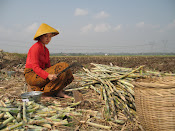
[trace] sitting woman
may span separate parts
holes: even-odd
[[[41,24],[34,37],[34,40],[38,40],[37,41],[29,50],[27,56],[26,64],[24,72],[25,78],[26,81],[29,86],[28,87],[28,91],[42,91],[44,95],[55,96],[67,98],[71,97],[63,93],[63,88],[65,87],[72,82],[74,78],[70,69],[63,73],[57,77],[57,74],[64,69],[69,66],[67,63],[63,62],[58,63],[52,66],[50,64],[50,60],[49,51],[47,47],[46,49],[46,45],[50,42],[52,37],[59,34],[59,32],[55,29],[44,23],[42,24]]]

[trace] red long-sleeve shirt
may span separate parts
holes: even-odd
[[[25,68],[26,67],[27,68],[32,68],[33,70],[36,74],[44,79],[46,79],[48,77],[49,73],[44,70],[45,69],[51,66],[50,63],[49,50],[44,46],[43,46],[41,42],[36,42],[29,50],[27,57],[26,64]]]

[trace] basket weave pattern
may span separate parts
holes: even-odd
[[[169,88],[155,87],[157,88],[147,86],[147,88],[144,84],[144,88],[141,84],[136,84],[135,87],[135,97],[136,111],[140,122],[143,127],[146,131],[148,130],[155,131],[160,131],[164,130],[169,131],[175,131],[175,88]]]

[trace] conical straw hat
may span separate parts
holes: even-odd
[[[44,34],[49,33],[53,33],[53,37],[54,36],[58,34],[60,33],[55,29],[48,25],[44,23],[42,23],[38,29],[33,39],[36,40],[37,40],[38,37]]]

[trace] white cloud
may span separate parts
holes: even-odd
[[[74,15],[77,16],[83,16],[88,14],[88,11],[83,9],[77,8],[76,7]]]
[[[115,27],[114,28],[115,31],[117,31],[121,29],[122,27],[121,23],[120,25],[118,25]]]
[[[173,31],[174,31],[175,27],[175,20],[173,20],[173,21],[165,26],[158,31],[160,32]]]
[[[144,25],[144,22],[140,22],[135,25],[138,27],[144,27],[145,23]]]
[[[175,27],[175,20],[173,20],[173,22],[169,24],[168,23],[167,29],[174,29]]]
[[[32,23],[34,24],[27,26],[29,27],[26,27],[25,31],[29,32],[29,33],[33,32],[32,33],[38,29],[38,24],[36,23]]]
[[[109,17],[109,14],[103,11],[102,11],[94,16],[96,17],[94,18],[105,18]]]
[[[161,28],[160,27],[160,25],[150,25],[150,28],[155,29]]]
[[[92,29],[93,25],[91,24],[89,24],[81,28],[81,32],[85,33],[86,32],[90,31]]]
[[[98,24],[100,25],[96,25],[94,29],[95,32],[106,32],[107,31],[112,27],[108,24]]]
[[[136,27],[141,28],[154,29],[159,29],[160,27],[160,25],[158,24],[155,25],[151,24],[145,24],[144,22],[140,22],[136,24]]]

